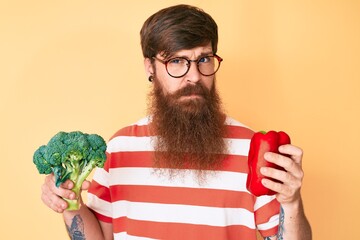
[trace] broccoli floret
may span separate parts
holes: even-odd
[[[36,166],[40,174],[47,174],[54,173],[55,179],[55,183],[57,187],[68,179],[74,182],[73,190],[78,198],[79,197],[81,186],[91,172],[96,167],[103,168],[106,158],[106,144],[103,138],[96,134],[88,134],[77,131],[72,132],[60,132],[51,138],[47,145],[40,146],[35,152],[33,158],[33,162]],[[78,199],[74,200],[64,199],[68,202],[68,206],[67,210],[75,210],[79,209],[79,204]]]
[[[35,151],[33,159],[34,163],[36,166],[40,174],[48,174],[52,173],[52,165],[46,160],[45,156],[46,150],[46,146],[44,145],[42,146],[41,146]]]

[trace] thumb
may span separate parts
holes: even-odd
[[[82,185],[81,189],[84,190],[88,190],[91,184],[90,181],[86,180],[82,183]]]

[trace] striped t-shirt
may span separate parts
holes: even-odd
[[[250,140],[254,132],[228,116],[226,120],[227,133],[224,139],[228,145],[229,151],[220,169],[207,175],[206,182],[198,183],[195,170],[187,170],[184,174],[180,174],[170,178],[165,174],[160,174],[152,168],[155,136],[151,136],[149,130],[150,118],[145,118],[134,124],[118,131],[109,141],[107,150],[108,158],[103,169],[96,169],[88,196],[88,206],[92,209],[99,220],[113,224],[114,239],[148,239],[225,240],[256,240],[256,233],[258,229],[263,236],[271,236],[276,234],[279,221],[279,204],[273,196],[254,197],[246,190],[246,182],[248,170],[247,161]]]

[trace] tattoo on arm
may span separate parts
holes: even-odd
[[[280,219],[278,233],[278,240],[283,240],[284,226],[284,208],[283,210],[282,206],[280,206]]]
[[[274,236],[266,237],[265,236],[264,240],[275,240],[275,236],[276,238],[275,234]]]
[[[275,236],[276,238],[276,235],[273,236],[269,237],[265,237],[264,240],[276,240]]]
[[[282,207],[283,206],[280,206],[280,210],[279,223],[278,231],[277,235],[272,236],[268,237],[265,237],[264,240],[275,240],[273,239],[279,240],[283,240],[284,224],[284,211]]]
[[[70,238],[72,239],[70,240],[85,240],[84,228],[84,224],[82,219],[80,215],[76,215],[72,220],[71,226],[66,225],[67,230]]]

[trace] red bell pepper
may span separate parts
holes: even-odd
[[[291,142],[289,135],[282,131],[278,132],[274,131],[270,131],[268,132],[258,132],[254,134],[252,138],[250,143],[250,147],[248,157],[248,162],[249,172],[247,178],[247,188],[249,192],[256,196],[267,195],[273,195],[277,193],[265,187],[261,182],[262,179],[266,177],[260,173],[260,167],[269,167],[283,170],[283,168],[279,166],[269,162],[264,159],[264,153],[269,152],[279,153],[278,149],[280,145],[290,144]]]

